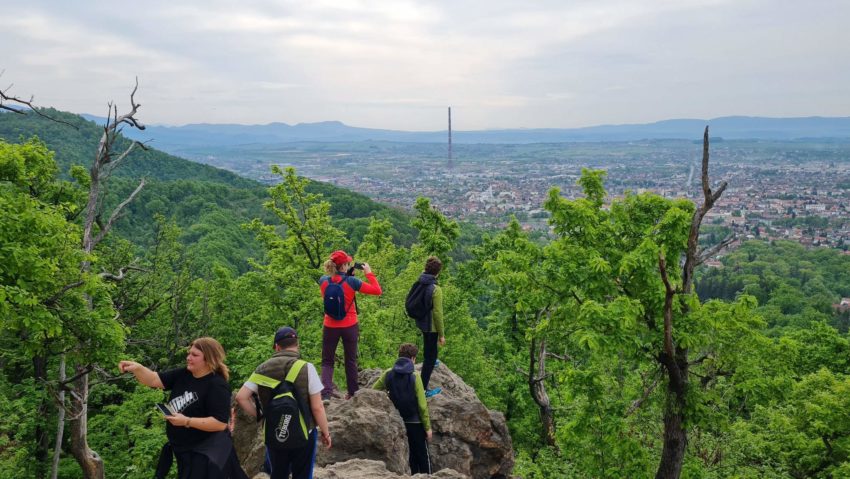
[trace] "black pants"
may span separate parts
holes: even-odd
[[[308,445],[302,448],[288,450],[282,451],[268,450],[268,455],[271,465],[271,479],[289,479],[290,475],[294,479],[312,479],[316,454],[317,440],[317,431],[314,427],[308,438]]]
[[[419,473],[427,474],[431,474],[431,469],[430,458],[427,441],[426,432],[421,423],[405,423],[409,448],[409,462],[411,471],[411,475]]]
[[[423,341],[424,357],[421,372],[421,376],[424,387],[427,391],[430,378],[436,363],[438,352],[438,333],[434,332],[423,332]]]

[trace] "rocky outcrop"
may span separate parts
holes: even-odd
[[[400,474],[409,474],[407,441],[405,428],[401,419],[386,394],[380,391],[363,388],[350,400],[333,400],[326,409],[333,442],[331,450],[320,446],[317,456],[317,465],[321,467],[353,459],[367,459],[384,462],[387,470]]]
[[[400,475],[387,470],[384,463],[380,461],[361,459],[352,459],[347,461],[333,464],[323,468],[317,468],[314,472],[314,479],[405,479],[409,478],[418,479],[465,479],[469,477],[450,469],[444,469],[431,475],[417,474],[412,476],[406,475]],[[259,473],[252,478],[255,479],[269,479],[268,475],[264,473]]]
[[[446,479],[466,477],[477,479],[498,479],[510,477],[514,462],[511,440],[503,414],[486,409],[469,386],[443,364],[435,369],[429,387],[442,387],[442,393],[427,400],[432,420],[433,438],[429,446],[431,454],[433,471],[440,471],[431,476]],[[360,478],[393,479],[409,473],[407,440],[403,423],[385,393],[369,389],[380,374],[381,370],[367,370],[360,373],[361,390],[350,400],[334,399],[326,407],[334,446],[329,450],[319,446],[315,477],[328,479],[345,478]],[[257,474],[263,462],[262,432],[254,421],[240,413],[237,417],[234,439],[241,462],[250,478]]]
[[[417,479],[435,478],[440,479],[464,479],[468,477],[453,470],[445,469],[439,471],[432,475],[418,474],[412,476],[406,475],[401,475],[388,471],[382,462],[373,460],[357,459],[353,459],[347,461],[333,464],[326,467],[317,469],[314,475],[314,479],[406,479],[411,477]]]

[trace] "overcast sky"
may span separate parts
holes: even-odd
[[[146,0],[139,2],[0,0],[2,23],[0,30],[0,87],[22,96],[35,95],[36,104],[104,116],[108,99],[125,106],[136,75],[139,79],[140,120],[159,124],[305,122],[338,120],[354,126],[411,130],[445,130],[446,106],[452,106],[454,129],[566,127],[649,122],[673,118],[710,118],[729,115],[778,116],[850,116],[850,0],[523,0],[229,1]]]

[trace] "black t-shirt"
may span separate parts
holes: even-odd
[[[227,382],[220,375],[213,373],[208,374],[200,378],[195,378],[185,367],[158,373],[165,390],[172,391],[168,402],[172,408],[188,417],[212,417],[226,424],[230,417],[231,392]],[[214,433],[191,428],[176,426],[167,423],[166,432],[169,440],[173,446],[190,447],[199,443]]]

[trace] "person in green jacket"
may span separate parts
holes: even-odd
[[[431,475],[431,468],[429,451],[427,443],[432,437],[432,433],[428,409],[425,396],[425,390],[421,377],[415,372],[414,365],[418,349],[415,344],[405,343],[399,346],[398,358],[393,367],[384,372],[374,385],[374,389],[387,391],[390,399],[400,414],[405,425],[409,447],[409,461],[411,474],[423,473]]]
[[[441,388],[428,389],[429,382],[434,368],[438,363],[438,344],[443,347],[446,341],[444,329],[443,310],[443,297],[441,287],[435,283],[442,268],[442,262],[435,256],[431,256],[426,261],[424,271],[408,293],[405,304],[407,314],[415,319],[418,328],[422,331],[424,356],[421,372],[423,384],[426,390],[426,397],[430,397],[441,392]]]

